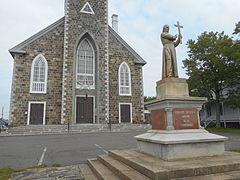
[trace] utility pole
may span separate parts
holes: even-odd
[[[4,107],[2,107],[2,121],[3,119],[3,115]],[[1,126],[0,128],[0,134],[1,132]]]
[[[4,106],[2,108],[2,121],[3,119]]]

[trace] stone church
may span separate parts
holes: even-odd
[[[65,0],[65,16],[41,31],[9,50],[14,59],[14,63],[10,109],[10,120],[13,126],[30,125],[84,124],[97,124],[116,123],[144,123],[143,79],[142,68],[146,63],[119,35],[117,31],[118,25],[118,19],[117,15],[112,15],[113,27],[108,26],[108,0]]]

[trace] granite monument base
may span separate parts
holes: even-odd
[[[143,152],[159,157],[164,160],[172,160],[186,158],[192,158],[196,157],[207,156],[222,155],[225,150],[224,146],[224,142],[227,138],[209,133],[205,130],[201,129],[197,129],[193,130],[150,130],[146,133],[135,137],[138,143],[138,151]]]
[[[151,111],[152,119],[152,130],[150,130],[146,133],[135,137],[137,139],[139,151],[147,153],[161,158],[164,160],[169,160],[207,156],[222,155],[224,152],[224,142],[227,138],[209,133],[200,126],[199,112],[202,108],[202,106],[207,100],[207,98],[199,97],[190,97],[188,91],[188,86],[186,79],[178,78],[167,78],[157,82],[157,99],[146,103],[145,106]]]

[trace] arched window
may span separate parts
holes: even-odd
[[[76,79],[77,83],[76,87],[78,88],[82,88],[82,86],[88,86],[88,88],[92,89],[96,88],[93,86],[95,85],[94,81],[95,69],[95,58],[93,46],[91,44],[87,39],[84,39],[80,44],[77,50],[77,55],[76,74]]]
[[[128,67],[127,63],[123,62],[120,66],[119,71],[119,94],[123,96],[131,96],[131,72],[129,66]]]
[[[47,61],[45,58],[42,54],[40,54],[36,57],[35,57],[32,63],[31,72],[31,80],[30,89],[30,93],[46,93],[47,91],[47,83],[48,65]]]

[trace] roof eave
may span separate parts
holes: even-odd
[[[34,41],[38,39],[52,30],[57,27],[62,23],[64,22],[65,18],[66,17],[63,17],[61,18],[52,24],[48,26],[39,32],[35,34],[21,43],[10,49],[9,51],[13,57],[14,54],[26,54],[26,51],[22,51],[21,49],[25,47]]]
[[[10,49],[9,51],[12,56],[13,58],[15,54],[27,54],[27,52],[22,50]]]
[[[134,50],[132,50],[134,49],[129,46],[131,45],[128,45],[126,41],[124,41],[118,33],[113,30],[111,26],[109,26],[109,30],[113,35],[115,37],[120,41],[122,45],[128,49],[133,55],[136,59],[138,61],[135,61],[135,64],[141,65],[143,66],[147,64],[147,62]]]
[[[136,65],[140,65],[143,66],[147,64],[147,62],[142,63],[144,62],[135,62]]]

